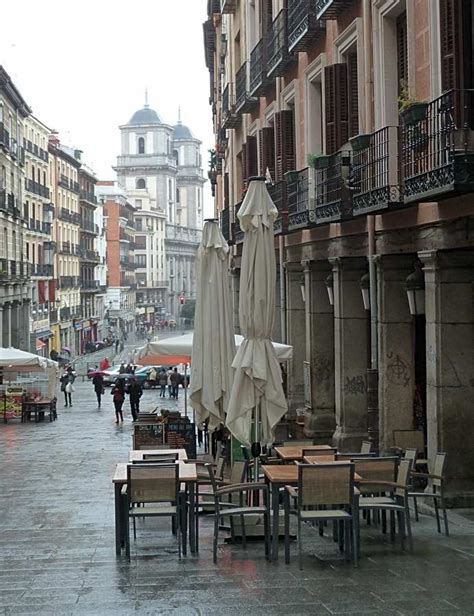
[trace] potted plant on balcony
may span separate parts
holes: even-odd
[[[291,170],[284,173],[285,180],[288,182],[293,182],[297,181],[298,177],[298,171],[294,170]]]
[[[369,132],[364,134],[359,134],[349,139],[349,141],[354,151],[358,151],[366,149],[370,146],[371,136],[372,136]]]
[[[309,153],[307,156],[307,162],[309,166],[315,169],[320,170],[325,169],[329,166],[330,156],[323,154],[317,154]]]
[[[428,104],[425,102],[416,100],[409,95],[407,86],[403,86],[400,93],[398,100],[399,115],[404,125],[409,126],[413,125],[425,119],[427,114],[427,110]]]

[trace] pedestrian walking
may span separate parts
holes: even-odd
[[[148,375],[147,379],[149,382],[150,388],[154,387],[156,386],[157,376],[157,372],[155,368],[153,367],[152,367]]]
[[[170,376],[170,378],[172,389],[172,396],[173,398],[178,399],[179,376],[177,369],[178,368],[174,368]]]
[[[105,393],[104,388],[104,379],[102,375],[103,374],[96,374],[93,378],[92,382],[94,387],[94,390],[96,394],[98,404],[98,408],[101,408],[101,398],[104,393]]]
[[[162,368],[158,376],[158,381],[160,388],[160,392],[159,396],[162,397],[166,397],[166,388],[168,380],[167,374],[164,368]]]
[[[119,374],[123,374],[126,373],[126,367],[123,361],[120,365],[119,370]]]
[[[118,338],[115,341],[115,354],[117,354],[119,350],[119,346],[120,342]]]
[[[110,363],[108,357],[106,357],[102,359],[99,366],[101,371],[105,371],[106,370],[110,367]]]
[[[140,399],[143,393],[142,387],[140,383],[136,377],[132,377],[130,384],[129,382],[128,390],[133,421],[137,421],[138,419]]]
[[[169,367],[169,368],[166,374],[167,374],[167,382],[168,388],[169,398],[171,398],[173,394],[173,388],[171,380],[171,376],[173,373],[172,367]]]
[[[72,407],[72,394],[75,390],[74,386],[75,376],[72,366],[68,366],[65,372],[60,379],[61,386],[61,390],[64,394],[65,402],[65,407]]]
[[[116,421],[115,423],[118,424],[119,422],[123,423],[123,418],[122,407],[124,402],[125,396],[125,388],[123,379],[118,379],[114,385],[111,392],[113,399],[115,409]]]

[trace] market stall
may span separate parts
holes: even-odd
[[[24,421],[33,415],[36,421],[48,414],[51,420],[55,418],[55,391],[57,379],[58,365],[55,361],[13,348],[0,348],[0,415],[2,412],[5,424],[9,419],[20,419]]]

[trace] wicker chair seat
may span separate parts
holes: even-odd
[[[156,516],[166,516],[175,515],[177,512],[177,507],[173,505],[160,504],[152,505],[147,505],[141,508],[135,508],[130,510],[129,515],[131,517]]]
[[[252,507],[253,506],[247,507],[234,507],[231,503],[229,509],[221,509],[220,514],[222,516],[246,515],[253,514],[257,515],[266,513],[267,509],[264,507],[256,507],[258,506]],[[221,503],[221,508],[227,504],[225,503]]]
[[[345,511],[339,509],[335,510],[306,510],[300,512],[300,518],[303,520],[308,520],[321,519],[325,520],[330,519],[350,519],[352,518],[351,514]]]

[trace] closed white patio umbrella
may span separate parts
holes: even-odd
[[[287,403],[283,392],[281,371],[271,338],[274,319],[276,275],[276,264],[273,226],[278,212],[269,195],[263,179],[255,178],[250,181],[248,190],[238,214],[241,229],[245,232],[243,246],[240,281],[239,316],[240,326],[244,339],[238,350],[233,363],[235,374],[226,423],[233,436],[248,447],[252,441],[268,444],[274,440],[275,427],[287,410]],[[252,432],[255,425],[255,438]]]
[[[195,329],[192,341],[192,362],[191,369],[190,402],[200,423],[209,417],[209,427],[212,429],[224,422],[233,380],[232,362],[235,355],[235,346],[228,269],[228,246],[216,221],[208,220],[204,224],[202,242],[198,251],[197,291],[195,317]]]

